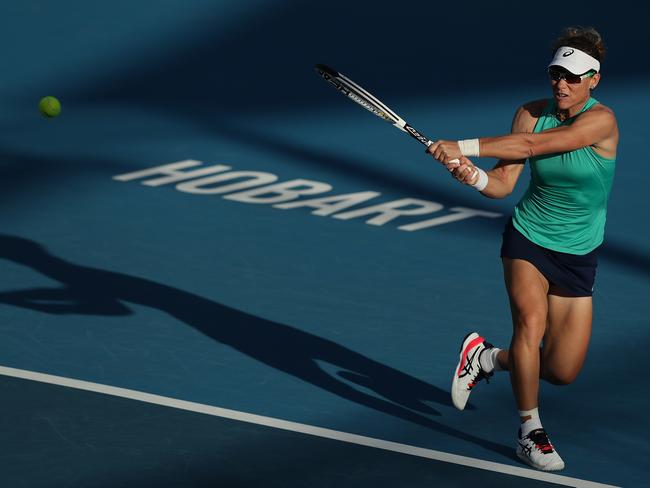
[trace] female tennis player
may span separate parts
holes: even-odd
[[[538,411],[539,378],[561,385],[572,383],[581,369],[587,352],[592,322],[592,295],[599,247],[603,241],[607,202],[614,175],[618,130],[614,112],[590,96],[601,79],[600,66],[605,50],[600,34],[594,28],[566,28],[553,45],[553,55],[548,70],[553,98],[526,103],[515,112],[510,135],[458,141],[437,141],[426,150],[446,166],[458,181],[476,188],[488,198],[503,198],[511,193],[527,159],[531,168],[531,178],[527,192],[517,204],[503,234],[501,255],[513,322],[513,336],[508,350],[494,347],[474,331],[463,340],[452,384],[452,399],[456,408],[463,409],[474,386],[497,371],[508,370],[521,421],[516,450],[519,457],[533,467],[548,471],[564,469],[564,463],[543,428]],[[467,157],[480,156],[500,159],[494,168],[486,172],[475,166]]]

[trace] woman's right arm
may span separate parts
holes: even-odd
[[[524,167],[526,159],[521,160],[499,160],[492,170],[486,171],[488,178],[488,182],[486,187],[480,192],[485,196],[489,198],[498,199],[505,198],[511,194]]]
[[[485,197],[497,199],[504,198],[511,194],[524,167],[526,159],[517,160],[499,160],[492,170],[486,171],[488,178],[487,186],[481,192]],[[536,123],[546,103],[545,99],[523,105],[518,109],[513,118],[511,129],[511,133],[532,133]],[[473,164],[468,158],[461,158],[461,165],[457,167],[447,165],[454,176],[460,181],[472,185],[478,178],[473,168]]]

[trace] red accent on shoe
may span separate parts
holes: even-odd
[[[470,342],[470,344],[464,349],[462,357],[457,373],[458,376],[460,376],[460,371],[464,368],[467,357],[468,354],[471,349],[484,342],[486,340],[485,339],[479,336],[479,337]]]

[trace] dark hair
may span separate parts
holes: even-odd
[[[558,38],[553,42],[553,53],[560,47],[565,46],[575,48],[585,52],[599,61],[602,62],[605,56],[605,46],[601,35],[594,27],[567,27],[562,32]]]

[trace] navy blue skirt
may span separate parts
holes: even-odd
[[[515,228],[510,218],[503,233],[503,239],[500,254],[502,258],[521,259],[529,262],[535,266],[550,283],[549,294],[577,297],[592,296],[597,266],[597,248],[585,255],[578,255],[554,251],[540,246],[530,241]]]

